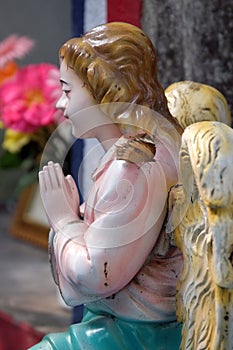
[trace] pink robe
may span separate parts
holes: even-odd
[[[51,243],[52,259],[56,276],[62,296],[69,305],[87,304],[88,308],[95,312],[107,312],[121,318],[144,321],[172,321],[176,319],[175,312],[175,306],[176,284],[182,268],[182,259],[180,251],[171,245],[163,229],[163,225],[167,211],[167,199],[169,188],[177,182],[177,172],[171,154],[167,148],[158,143],[154,162],[136,164],[114,158],[115,145],[107,152],[93,176],[93,184],[85,205],[84,220],[71,222],[63,227],[59,233],[51,235]],[[117,142],[118,145],[127,141],[123,138]]]

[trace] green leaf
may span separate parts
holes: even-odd
[[[19,154],[14,154],[7,151],[5,151],[1,154],[0,159],[0,168],[13,168],[20,167],[22,160]]]

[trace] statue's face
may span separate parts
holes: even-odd
[[[95,102],[93,98],[73,69],[68,68],[64,60],[60,64],[60,79],[62,87],[62,96],[58,101],[56,107],[63,110],[65,117],[69,118],[73,115],[81,110],[91,106],[95,105]]]
[[[60,79],[62,87],[62,96],[58,101],[56,107],[64,111],[64,116],[70,120],[72,127],[72,133],[74,137],[81,138],[98,138],[98,131],[103,125],[111,123],[110,119],[105,115],[99,111],[98,106],[92,96],[84,85],[81,79],[76,74],[73,69],[67,67],[66,63],[62,60],[60,68]]]

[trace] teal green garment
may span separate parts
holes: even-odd
[[[181,339],[181,325],[176,322],[165,323],[147,322],[136,322],[123,320],[109,315],[98,315],[88,310],[87,310],[82,322],[71,326],[69,328],[66,332],[46,335],[41,342],[29,349],[30,350],[37,350],[41,349],[46,350],[76,350],[80,349],[91,350],[149,350],[178,350]]]

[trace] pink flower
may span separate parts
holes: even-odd
[[[25,54],[29,52],[34,45],[34,41],[25,36],[19,37],[16,35],[12,35],[10,36],[0,43],[0,68],[4,66],[7,62],[12,60],[24,57]]]
[[[12,79],[4,82],[0,88],[0,115],[5,127],[18,131],[30,133],[31,132],[35,132],[39,127],[46,126],[55,122],[54,117],[56,110],[55,104],[61,91],[59,80],[58,69],[56,66],[50,64],[42,63],[40,64],[29,65],[19,70]],[[51,81],[51,75],[58,78]]]

